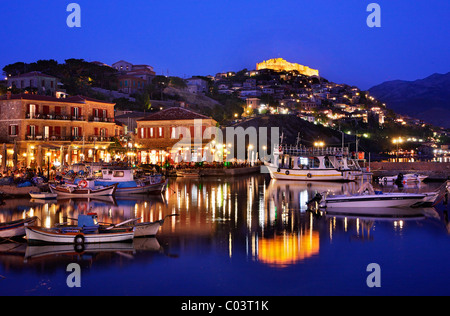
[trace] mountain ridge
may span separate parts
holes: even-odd
[[[384,82],[369,89],[370,94],[387,105],[387,107],[400,114],[406,115],[423,120],[434,125],[450,128],[450,72],[443,74],[435,73],[425,78],[419,79],[413,81],[399,80],[393,80]]]

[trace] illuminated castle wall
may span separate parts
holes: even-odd
[[[258,63],[257,62],[256,68],[257,70],[266,69],[271,69],[277,71],[290,71],[297,70],[301,74],[309,76],[319,76],[319,71],[296,63],[291,63],[281,58],[272,59]]]

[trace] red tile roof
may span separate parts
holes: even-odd
[[[184,108],[176,107],[165,109],[154,114],[149,115],[144,118],[137,120],[140,121],[147,121],[168,120],[182,120],[205,119],[211,119],[211,118],[192,111],[188,110]]]
[[[105,101],[98,100],[91,98],[87,97],[78,95],[79,96],[75,96],[64,98],[58,98],[50,96],[37,95],[33,94],[13,94],[15,95],[11,95],[10,99],[13,100],[19,100],[17,99],[28,100],[41,101],[65,103],[86,103],[86,101],[91,102],[98,102],[102,103],[115,104]],[[7,95],[2,95],[1,97],[0,95],[0,100],[7,100]]]

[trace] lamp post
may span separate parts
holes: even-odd
[[[48,181],[50,181],[50,162],[51,152],[47,152],[46,154],[47,158],[47,168],[48,166],[47,175]]]

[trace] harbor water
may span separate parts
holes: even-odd
[[[180,214],[166,220],[155,238],[136,238],[130,243],[118,243],[87,245],[81,249],[75,249],[73,245],[29,245],[25,242],[0,242],[0,295],[119,295],[180,296],[290,296],[313,295],[450,295],[450,286],[448,270],[450,262],[450,226],[448,220],[448,206],[442,203],[430,208],[387,209],[358,215],[334,214],[307,211],[306,202],[319,193],[329,190],[336,193],[358,190],[358,183],[291,182],[271,180],[269,176],[257,174],[252,176],[190,179],[184,178],[171,179],[163,195],[86,199],[62,199],[46,201],[32,200],[28,198],[5,200],[0,207],[0,221],[5,222],[29,216],[38,216],[40,225],[47,227],[66,222],[72,225],[79,214],[96,213],[100,222],[118,223],[131,218],[142,218],[141,221],[156,221],[169,214]],[[376,186],[383,191],[431,191],[437,189],[442,183],[423,183],[400,188],[394,185]],[[80,287],[68,286],[68,267],[72,262],[80,266]],[[377,287],[371,283],[374,263],[377,268]]]

